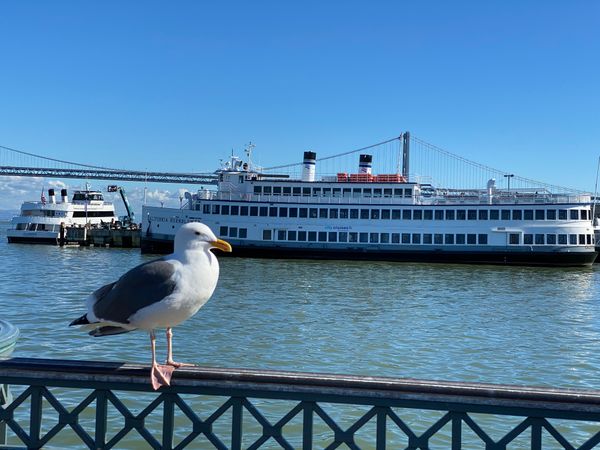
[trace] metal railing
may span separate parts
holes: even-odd
[[[525,387],[373,377],[198,367],[176,370],[171,387],[155,392],[151,390],[148,367],[131,364],[15,358],[0,362],[0,383],[11,385],[13,397],[4,398],[0,411],[0,425],[7,428],[6,446],[13,448],[40,448],[44,446],[105,449],[117,447],[168,449],[198,448],[237,449],[277,448],[306,450],[316,448],[385,449],[474,448],[481,449],[532,448],[591,449],[600,442],[600,391]],[[488,430],[491,416],[507,425],[498,437]],[[66,430],[72,431],[69,443],[60,442],[60,434]],[[568,440],[574,429],[580,443],[574,444]],[[134,443],[123,444],[130,433],[135,435]],[[137,411],[130,406],[137,403]]]

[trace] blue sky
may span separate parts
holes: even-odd
[[[219,159],[250,141],[256,143],[255,158],[266,166],[298,161],[304,150],[312,149],[325,156],[387,139],[405,130],[461,156],[529,178],[593,191],[600,146],[600,3],[596,1],[386,2],[323,1],[283,2],[26,1],[0,1],[0,145],[83,163],[143,170],[213,171]],[[0,179],[0,209],[14,208],[52,180]],[[177,202],[179,186],[152,186],[155,201]],[[128,185],[135,204],[139,204],[141,185]],[[53,180],[55,184],[82,185],[74,180]]]

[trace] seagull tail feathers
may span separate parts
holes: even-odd
[[[89,336],[98,337],[104,336],[121,334],[133,331],[133,329],[129,329],[116,326],[102,326],[89,332]]]
[[[86,325],[90,324],[90,323],[87,317],[87,314],[85,314],[80,317],[72,321],[69,325],[69,326],[82,325]]]

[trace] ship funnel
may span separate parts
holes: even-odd
[[[302,181],[306,181],[311,182],[315,181],[316,163],[316,153],[311,151],[304,152],[303,166],[302,177]]]
[[[56,203],[55,190],[53,189],[48,189],[49,202],[52,204],[54,204]]]
[[[372,170],[372,155],[365,154],[361,154],[359,157],[359,173],[362,174],[371,174]]]
[[[61,189],[61,199],[63,203],[67,203],[68,201],[68,196],[67,189]]]

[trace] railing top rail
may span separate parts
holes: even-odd
[[[188,367],[175,370],[172,386],[166,391],[179,392],[204,392],[208,390],[217,395],[231,395],[232,391],[243,391],[244,395],[265,398],[292,398],[325,397],[341,403],[369,403],[384,399],[389,402],[415,401],[432,404],[449,403],[500,408],[544,409],[553,411],[552,416],[562,416],[561,412],[600,415],[600,390],[567,389],[412,379],[263,370],[202,367]],[[127,363],[19,358],[0,360],[0,383],[19,384],[44,384],[48,386],[120,389],[140,391],[151,391],[149,379],[149,366]]]

